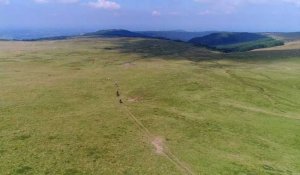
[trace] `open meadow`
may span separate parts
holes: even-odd
[[[175,174],[226,175],[230,174],[245,175],[300,175],[300,47],[289,48],[285,46],[269,49],[227,54],[211,51],[185,43],[163,40],[130,38],[96,39],[79,38],[70,40],[26,42],[0,41],[0,175],[32,174],[75,175],[106,174],[147,174],[152,175]]]

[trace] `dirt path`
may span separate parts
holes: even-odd
[[[164,140],[162,138],[158,137],[157,137],[153,139],[151,143],[152,143],[152,144],[155,148],[155,152],[160,155],[164,153]]]
[[[155,148],[155,152],[159,155],[163,155],[164,156],[179,169],[182,173],[182,174],[189,175],[194,175],[193,171],[184,163],[170,151],[164,143],[163,139],[159,137],[155,136],[152,135],[149,131],[137,118],[128,108],[125,103],[122,106],[127,113],[136,124],[139,128],[147,137],[147,138]]]
[[[187,175],[194,175],[195,173],[183,162],[168,149],[169,148],[165,145],[164,140],[162,137],[153,136],[146,126],[140,121],[138,119],[130,110],[126,104],[124,100],[123,102],[122,100],[121,97],[117,97],[118,102],[119,101],[121,100],[122,101],[121,105],[121,107],[138,127],[139,127],[140,131],[146,136],[148,140],[153,146],[157,155],[161,155],[166,157],[169,161],[175,165],[182,174]],[[115,81],[115,85],[117,89],[117,91],[120,91],[119,86]]]

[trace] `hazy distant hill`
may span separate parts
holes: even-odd
[[[247,33],[221,32],[215,33],[209,32],[197,32],[175,31],[154,31],[134,32],[122,29],[112,29],[110,30],[101,30],[80,35],[66,36],[47,37],[35,39],[27,39],[26,41],[54,40],[61,40],[68,39],[85,37],[92,38],[98,38],[105,37],[109,38],[113,37],[146,38],[153,38],[174,40],[178,40],[191,43],[195,45],[209,47],[207,48],[215,49],[226,52],[239,52],[252,50],[260,48],[266,48],[285,44],[283,42],[273,38],[282,39],[278,36],[285,37],[285,41],[289,39],[296,39],[298,36],[300,40],[300,33],[259,33]]]
[[[106,38],[117,37],[133,37],[131,38],[137,37],[144,38],[148,38],[150,37],[139,33],[133,32],[127,30],[119,29],[112,29],[110,30],[101,30],[94,32],[86,33],[81,35],[65,36],[46,37],[42,38],[34,39],[26,39],[26,41],[33,41],[50,40],[61,40],[68,39],[86,37],[93,38],[108,37]]]
[[[252,33],[241,33],[225,32],[222,32],[218,33],[213,33],[209,35],[202,37],[195,38],[190,40],[190,42],[198,44],[213,46],[223,45],[234,44],[242,42],[247,42],[265,38],[268,38],[265,36],[260,34]]]
[[[49,37],[34,39],[24,39],[21,41],[44,41],[59,40],[63,40],[75,38],[77,36],[57,36],[53,37]]]
[[[193,38],[197,37],[201,37],[215,32],[210,31],[200,32],[196,32],[178,31],[142,31],[140,32],[136,32],[138,33],[149,36],[153,37],[164,38],[174,40],[188,41]]]
[[[81,34],[86,32],[85,30],[75,29],[4,29],[0,29],[0,39],[15,40],[36,40],[42,38],[54,38],[62,36],[72,36]]]
[[[96,37],[94,36],[103,37],[132,37],[151,38],[158,38],[174,40],[187,41],[188,41],[193,38],[198,37],[204,36],[210,34],[214,32],[196,32],[176,31],[142,31],[134,32],[126,30],[120,29],[112,29],[110,30],[98,30],[100,31],[85,34],[82,36],[89,36]]]
[[[189,42],[200,46],[205,46],[216,49],[226,52],[247,51],[256,49],[260,48],[264,48],[276,46],[285,44],[283,42],[262,34],[252,33],[225,32],[222,32],[218,33],[214,33],[203,37],[199,37],[191,39]]]
[[[263,33],[266,35],[272,37],[276,39],[287,41],[287,42],[296,41],[300,40],[300,32],[294,32],[286,33],[278,32],[274,32],[272,33]]]
[[[142,34],[121,29],[112,29],[110,30],[100,30],[95,32],[89,33],[84,34],[83,36],[98,37],[140,37],[144,38],[149,36]]]

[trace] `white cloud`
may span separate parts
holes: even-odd
[[[154,10],[153,12],[152,10],[152,16],[160,16],[162,14],[158,11]]]
[[[209,11],[213,13],[219,12],[226,13],[233,13],[238,7],[251,4],[261,4],[270,5],[274,4],[287,3],[299,6],[300,8],[300,0],[194,0],[194,1],[205,5],[210,9],[206,9]],[[202,12],[205,13],[205,11]]]
[[[208,7],[209,8],[204,11],[200,12],[200,15],[206,15],[218,12],[226,13],[228,14],[234,12],[236,8],[237,7],[241,5],[241,3],[246,1],[248,0],[213,0],[215,1],[207,0],[193,0],[196,2],[207,5]]]
[[[112,10],[116,10],[121,8],[120,4],[117,3],[113,1],[107,0],[94,0],[96,1],[91,1],[87,3],[82,2],[84,3],[81,4],[85,4],[93,8],[106,9]],[[42,4],[51,3],[60,3],[69,4],[76,3],[80,3],[81,0],[33,0],[34,2]],[[2,1],[6,1],[4,0],[0,0],[0,2]],[[9,0],[5,0],[7,1]]]
[[[48,0],[33,0],[37,3],[48,3]]]
[[[285,2],[294,4],[298,6],[300,6],[300,0],[282,0]]]
[[[78,0],[34,0],[34,2],[39,3],[63,3],[67,4],[72,3],[76,3],[80,1]]]
[[[175,11],[167,13],[172,16],[180,16],[182,14],[180,12]]]
[[[279,3],[281,2],[286,3],[290,3],[299,5],[300,4],[300,0],[213,0],[215,1],[209,0],[194,0],[195,2],[206,3],[225,3],[233,5],[245,4],[249,3],[247,4],[262,4]]]
[[[98,0],[95,2],[89,2],[88,4],[90,7],[102,9],[116,10],[121,8],[120,4],[117,3],[112,1],[106,0]]]
[[[0,0],[0,4],[9,4],[10,2],[10,0]]]
[[[206,15],[210,15],[216,13],[213,11],[209,10],[205,10],[198,13],[198,14],[202,16]]]

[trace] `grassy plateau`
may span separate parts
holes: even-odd
[[[182,174],[219,175],[300,175],[300,47],[293,46],[292,50],[285,47],[247,52],[226,54],[212,51],[185,43],[162,40],[130,38],[98,39],[88,39],[83,38],[57,41],[19,42],[0,41],[0,175],[32,174],[75,175],[122,174],[126,175],[147,174],[151,175]],[[119,88],[120,97],[115,94]],[[124,102],[119,103],[119,98]]]

